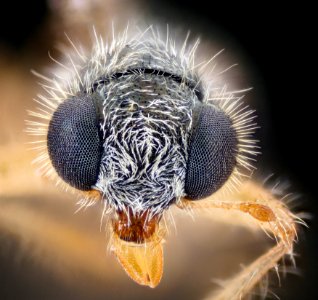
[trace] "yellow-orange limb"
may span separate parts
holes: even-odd
[[[180,208],[203,209],[218,208],[228,210],[237,210],[250,215],[260,226],[264,231],[272,233],[278,242],[274,247],[260,257],[250,265],[242,270],[236,277],[228,281],[223,289],[216,294],[210,295],[207,299],[240,299],[250,292],[257,283],[267,274],[269,270],[277,266],[278,261],[286,254],[293,255],[293,244],[297,235],[296,228],[297,217],[289,211],[287,207],[280,201],[274,197],[271,193],[255,183],[249,181],[241,185],[238,191],[226,196],[221,196],[217,201],[215,195],[199,201],[191,201],[184,199],[178,204]]]

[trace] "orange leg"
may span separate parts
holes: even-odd
[[[210,295],[209,299],[240,299],[249,293],[258,282],[267,274],[269,270],[277,266],[278,261],[286,254],[293,255],[293,244],[297,236],[296,227],[296,223],[303,223],[303,221],[288,210],[286,206],[267,191],[254,183],[247,182],[242,185],[238,191],[226,196],[217,194],[202,200],[196,201],[191,201],[184,199],[177,205],[181,208],[196,209],[209,209],[218,208],[226,210],[237,210],[248,214],[252,217],[251,220],[259,224],[262,229],[273,234],[277,241],[276,245],[243,270],[234,278],[227,282],[225,288],[216,294]]]

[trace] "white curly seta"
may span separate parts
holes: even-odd
[[[188,142],[192,121],[192,109],[197,98],[194,92],[185,85],[181,88],[179,83],[170,78],[156,73],[146,74],[142,73],[123,76],[118,79],[112,79],[109,84],[103,84],[98,92],[103,100],[103,115],[104,119],[102,127],[104,135],[103,144],[104,149],[99,178],[96,187],[104,194],[106,199],[113,205],[122,210],[128,207],[137,213],[150,209],[153,214],[159,213],[176,199],[184,196],[184,185],[186,169]]]

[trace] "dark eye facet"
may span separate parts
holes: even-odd
[[[97,182],[99,171],[102,150],[99,126],[99,122],[94,103],[90,95],[82,95],[77,97],[73,97],[60,104],[54,113],[50,122],[48,132],[47,139],[48,153],[53,166],[61,178],[70,185],[81,190],[90,190],[92,186]]]
[[[185,190],[187,197],[194,200],[204,198],[212,194],[220,188],[230,176],[236,164],[237,142],[236,133],[228,116],[222,111],[216,107],[211,105],[202,105],[194,112],[194,122],[189,147],[189,156],[187,164],[187,171],[185,185]]]

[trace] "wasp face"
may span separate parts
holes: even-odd
[[[141,213],[147,210],[154,215],[159,214],[172,203],[183,196],[193,199],[205,198],[222,186],[232,172],[236,162],[235,155],[237,148],[236,133],[228,116],[215,106],[204,104],[202,100],[204,93],[194,73],[185,72],[179,59],[171,55],[169,67],[163,64],[167,59],[165,51],[146,44],[137,49],[126,47],[119,53],[122,62],[131,57],[133,51],[136,58],[128,64],[112,74],[103,74],[94,80],[90,89],[81,91],[75,96],[66,100],[58,106],[51,119],[48,134],[48,147],[50,159],[59,176],[73,187],[82,190],[96,189],[101,192],[106,201],[119,211],[124,211],[128,208],[134,213]]]
[[[47,134],[47,145],[50,161],[59,176],[67,183],[76,189],[85,191],[96,190],[100,192],[104,201],[117,212],[117,218],[113,223],[113,231],[119,240],[140,244],[156,240],[157,225],[164,210],[182,197],[194,200],[209,196],[221,187],[232,173],[237,163],[238,141],[238,134],[229,115],[219,107],[205,101],[207,97],[197,76],[188,65],[189,61],[177,56],[165,46],[152,43],[131,41],[130,44],[118,46],[117,52],[102,52],[100,48],[82,68],[76,71],[81,80],[72,91],[72,96],[59,102],[51,116]],[[122,245],[115,252],[124,266],[128,264],[121,259]]]
[[[57,172],[67,183],[80,190],[98,189],[107,201],[119,211],[124,211],[128,208],[135,213],[141,213],[148,210],[154,215],[160,213],[182,195],[192,199],[203,198],[213,193],[226,181],[235,166],[236,136],[230,120],[223,112],[214,106],[202,104],[194,91],[187,84],[178,82],[175,78],[160,74],[156,69],[150,74],[145,74],[139,69],[137,75],[133,72],[98,81],[92,93],[82,93],[63,102],[56,110],[51,120],[48,133],[48,148],[51,161]]]

